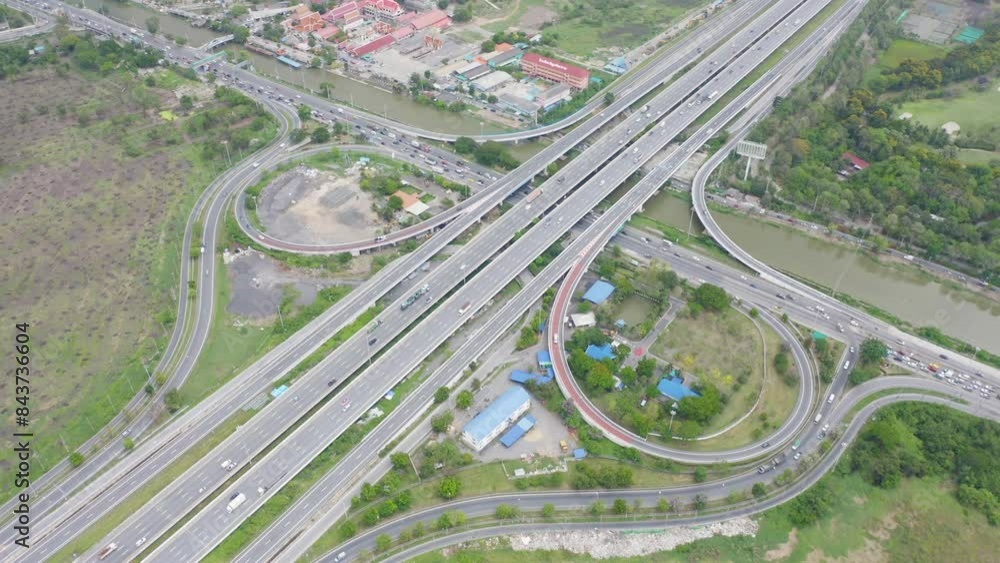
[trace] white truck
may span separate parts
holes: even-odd
[[[232,496],[226,508],[227,512],[231,513],[235,510],[246,501],[246,496],[242,493],[237,493]]]
[[[443,168],[439,166],[432,166],[431,169],[434,173],[439,174],[443,174],[444,172]]]

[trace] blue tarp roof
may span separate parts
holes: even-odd
[[[610,344],[606,344],[602,346],[597,346],[593,344],[589,344],[586,350],[586,355],[596,360],[610,359],[615,358],[615,354]]]
[[[574,458],[578,459],[582,459],[586,457],[587,455],[587,451],[583,448],[573,449],[573,454]]]
[[[686,397],[698,397],[701,395],[683,384],[683,380],[679,378],[662,378],[657,387],[658,391],[662,394],[670,398],[678,401]]]
[[[532,373],[519,370],[513,370],[509,379],[514,382],[523,384],[530,380],[534,380],[540,384],[544,384],[552,381],[552,375],[539,375]],[[548,369],[552,371],[552,368]]]
[[[550,367],[552,363],[550,353],[546,350],[542,350],[537,353],[537,361],[539,365],[544,368]]]
[[[504,422],[509,419],[518,408],[530,399],[530,395],[523,388],[518,386],[510,389],[495,399],[490,405],[463,427],[463,432],[468,432],[477,442],[483,439]]]
[[[274,389],[270,393],[273,398],[277,398],[281,396],[285,392],[289,389],[287,385],[282,385]]]
[[[553,367],[549,367],[546,369],[547,377],[551,379],[550,380],[555,378],[555,371]]]
[[[501,444],[506,447],[510,447],[534,427],[536,420],[532,415],[529,414],[524,417],[501,437],[500,440]]]
[[[384,399],[387,400],[391,400],[393,399],[395,395],[395,391],[394,390],[390,390],[385,394]]]
[[[278,56],[277,59],[281,62],[292,67],[297,69],[302,68],[303,65],[297,61],[296,61],[284,56]]]
[[[592,285],[583,296],[583,299],[596,304],[601,304],[614,292],[615,288],[612,284],[602,280],[599,280]]]

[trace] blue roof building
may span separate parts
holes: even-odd
[[[663,395],[678,402],[685,397],[700,397],[700,394],[684,385],[682,379],[678,377],[662,378],[657,387],[658,391]]]
[[[613,59],[606,64],[604,68],[605,70],[614,74],[623,74],[628,71],[629,66],[627,61],[624,56]]]
[[[607,359],[613,359],[616,357],[611,344],[606,344],[602,346],[597,346],[593,344],[589,344],[586,350],[586,355],[594,359],[599,361]]]
[[[550,353],[546,350],[542,350],[537,353],[537,362],[540,369],[546,369],[552,367],[552,363]]]
[[[500,438],[500,443],[505,447],[510,447],[534,427],[536,420],[532,415],[529,414],[525,416],[515,425]]]
[[[528,381],[533,380],[540,384],[544,384],[552,381],[554,373],[553,368],[548,368],[553,374],[547,375],[538,375],[533,373],[517,370],[512,371],[510,378],[513,382],[524,384]]]
[[[587,451],[583,448],[578,448],[573,450],[573,455],[575,459],[582,459],[586,457],[587,455]]]
[[[485,409],[468,423],[464,426],[461,437],[464,441],[477,452],[481,450],[509,427],[523,414],[530,408],[530,395],[523,388],[518,386],[510,389],[498,397]]]
[[[610,295],[614,292],[615,288],[612,284],[602,280],[599,280],[592,285],[583,296],[583,299],[596,304],[600,304],[606,301]]]
[[[278,398],[288,390],[288,385],[282,385],[273,389],[270,394],[274,398]]]

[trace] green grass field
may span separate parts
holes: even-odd
[[[968,87],[955,88],[960,92],[958,96],[913,101],[902,104],[899,111],[912,113],[913,119],[933,128],[941,127],[944,123],[953,121],[959,124],[962,130],[961,135],[972,135],[987,136],[996,140],[1000,140],[1000,101],[1000,82],[993,81],[986,90],[977,92]]]
[[[146,383],[145,362],[151,370],[169,335],[178,273],[179,241],[189,209],[212,171],[198,156],[200,138],[187,138],[181,129],[186,118],[169,125],[161,122],[157,111],[144,111],[131,96],[139,87],[130,78],[114,75],[101,79],[71,69],[67,71],[36,70],[7,81],[0,91],[0,123],[6,135],[0,136],[0,179],[6,202],[2,222],[14,226],[0,235],[8,254],[2,283],[5,317],[32,323],[33,364],[39,377],[32,389],[32,423],[47,430],[34,443],[38,471],[52,466],[98,430]],[[146,87],[143,95],[157,97],[159,110],[175,108],[178,102],[168,90]],[[0,467],[6,466],[7,454],[2,454]],[[9,481],[0,486],[6,493]]]
[[[981,563],[994,562],[1000,550],[1000,532],[989,525],[981,514],[965,510],[955,499],[949,483],[934,479],[908,479],[896,490],[881,490],[866,484],[856,476],[842,477],[834,476],[825,479],[837,494],[832,514],[807,529],[796,529],[787,521],[784,507],[775,508],[758,517],[760,528],[756,537],[717,537],[701,540],[667,551],[636,557],[622,557],[596,560],[586,555],[548,551],[514,551],[505,540],[500,548],[486,549],[474,544],[459,550],[450,550],[447,558],[439,551],[412,559],[417,563],[533,563],[597,561],[614,563],[637,562],[702,562],[739,563],[755,561],[788,562],[948,562]]]
[[[959,160],[968,164],[990,164],[995,161],[1000,161],[1000,151],[990,151],[975,149],[963,149],[959,149],[958,158]]]
[[[718,437],[709,440],[681,443],[681,447],[704,450],[733,447],[750,443],[781,423],[794,405],[796,389],[786,384],[773,370],[773,357],[780,350],[781,338],[771,329],[760,322],[766,343],[768,376],[765,382],[763,361],[764,351],[760,333],[749,318],[730,308],[723,314],[703,313],[693,320],[682,313],[656,341],[652,349],[659,357],[672,361],[686,372],[695,373],[702,382],[713,384],[730,398],[720,413],[704,428],[704,435],[717,432],[732,424],[753,408],[758,394],[763,393],[764,397],[752,415]],[[737,378],[744,373],[746,381],[740,385]]]
[[[689,10],[704,3],[697,0],[673,0],[654,2],[639,2],[632,0],[620,0],[616,2],[606,2],[602,0],[582,0],[571,4],[550,0],[519,0],[506,17],[486,24],[482,28],[494,32],[512,29],[537,30],[543,21],[553,22],[545,28],[545,33],[557,36],[555,47],[573,56],[585,58],[602,55],[594,53],[610,47],[633,48],[666,29],[672,21],[682,16]]]
[[[897,67],[902,61],[907,59],[928,60],[942,56],[948,52],[947,48],[941,46],[924,43],[908,39],[902,39],[896,38],[891,44],[887,50],[883,53],[879,59],[878,66],[884,69],[891,69]]]

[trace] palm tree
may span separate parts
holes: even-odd
[[[334,88],[334,84],[327,82],[322,82],[320,85],[320,91],[328,98],[330,98],[330,93]]]

